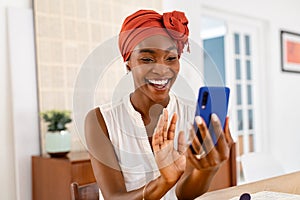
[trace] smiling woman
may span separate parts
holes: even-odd
[[[204,156],[199,157],[190,150],[185,140],[194,134],[194,130],[187,131],[190,124],[194,122],[195,103],[173,94],[171,89],[178,75],[180,68],[179,58],[188,42],[189,31],[187,27],[188,22],[184,13],[176,11],[160,14],[151,10],[140,10],[125,18],[119,37],[119,48],[127,69],[132,76],[134,84],[134,90],[116,101],[101,105],[88,113],[85,120],[85,135],[96,180],[105,198],[114,199],[193,199],[207,191],[211,181],[220,166],[229,157],[229,149],[232,141],[228,127],[228,122],[224,133],[220,131],[220,138],[218,142],[218,148],[214,148]],[[198,127],[202,130],[203,137],[208,145],[212,143],[208,130],[202,120],[197,120]],[[203,148],[197,138],[193,137],[193,143],[192,147],[196,153],[200,154]],[[218,119],[214,119],[214,126],[217,130],[222,130]]]
[[[130,56],[130,58],[127,63],[127,67],[132,73],[136,90],[136,92],[132,94],[131,99],[133,101],[137,100],[144,102],[143,99],[146,100],[145,97],[150,99],[154,104],[160,103],[164,107],[166,106],[169,100],[168,94],[172,85],[175,81],[180,67],[178,58],[177,49],[173,41],[169,38],[164,36],[159,35],[157,36],[152,36],[146,39],[138,45],[136,47]],[[146,117],[148,114],[143,112],[142,117]]]

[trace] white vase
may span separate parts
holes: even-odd
[[[45,151],[53,157],[62,157],[66,156],[66,154],[70,152],[71,148],[71,135],[69,131],[65,130],[61,131],[53,132],[47,132],[45,138]]]

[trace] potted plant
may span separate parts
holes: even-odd
[[[63,157],[67,155],[70,151],[71,149],[71,135],[66,126],[68,123],[72,122],[71,116],[71,112],[63,110],[64,111],[56,110],[47,110],[49,111],[42,112],[41,115],[43,119],[48,125],[48,130],[45,136],[45,149],[48,154],[53,157]]]

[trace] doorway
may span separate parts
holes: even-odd
[[[230,100],[228,115],[230,116],[230,126],[231,132],[237,144],[237,161],[238,171],[237,169],[238,184],[243,183],[243,171],[240,162],[241,156],[247,153],[261,151],[263,138],[261,122],[262,116],[261,108],[264,102],[259,96],[261,90],[259,87],[262,80],[262,75],[260,70],[263,59],[261,52],[263,51],[260,41],[262,37],[262,23],[255,22],[251,19],[240,17],[235,17],[203,9],[205,10],[201,17],[201,35],[203,47],[206,52],[212,60],[222,79],[223,83],[231,89]],[[205,61],[206,59],[204,56],[204,77],[208,84],[215,85],[214,75],[211,70],[213,67]]]

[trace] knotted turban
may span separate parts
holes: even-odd
[[[188,44],[188,40],[189,30],[187,26],[188,21],[183,12],[177,11],[163,13],[162,15],[152,10],[139,10],[126,18],[123,23],[119,36],[119,48],[123,58],[126,62],[129,58],[131,53],[134,49],[136,45],[146,38],[152,36],[157,35],[161,35],[166,36],[172,38],[175,42],[177,46],[178,55],[180,56],[183,51],[185,45]]]

